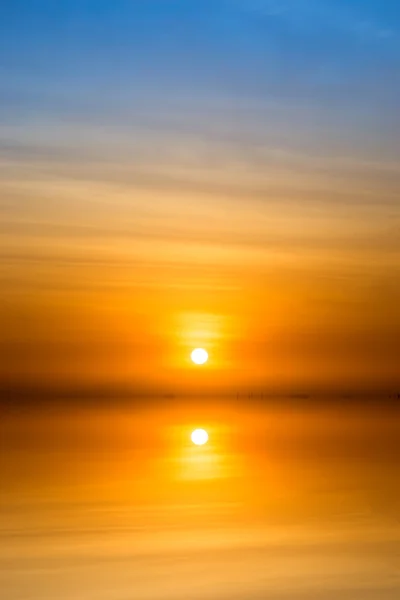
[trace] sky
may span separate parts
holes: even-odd
[[[400,7],[396,1],[362,0],[134,0],[58,0],[18,0],[0,3],[0,376],[1,388],[24,386],[70,389],[126,387],[133,391],[204,392],[248,390],[398,390],[400,347],[400,206],[399,201]],[[197,346],[208,348],[210,359],[206,368],[196,369],[190,362],[190,350]]]

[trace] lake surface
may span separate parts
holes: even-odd
[[[400,597],[400,410],[394,405],[377,401],[234,400],[137,400],[130,402],[87,403],[70,401],[2,407],[0,431],[1,437],[0,589],[5,600],[93,600],[302,599],[394,600]],[[197,449],[190,441],[190,432],[197,427],[204,427],[210,435],[209,445]]]

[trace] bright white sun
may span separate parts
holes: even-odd
[[[207,443],[209,438],[208,433],[203,429],[197,429],[192,432],[191,437],[192,442],[196,445],[201,446]]]
[[[198,365],[202,365],[206,363],[208,359],[208,355],[207,351],[201,348],[197,348],[193,350],[191,354],[191,358],[194,363]]]

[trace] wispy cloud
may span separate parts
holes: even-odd
[[[351,35],[366,40],[388,40],[397,36],[397,28],[383,19],[378,19],[370,16],[365,8],[356,7],[352,4],[328,0],[234,0],[234,3],[249,11],[255,12],[266,17],[271,17],[284,20],[293,26],[303,29],[315,28],[317,32],[319,28],[326,28],[339,31],[343,34]]]

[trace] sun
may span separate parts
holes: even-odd
[[[192,442],[196,445],[199,446],[205,445],[208,441],[209,437],[207,432],[203,429],[197,429],[192,432],[191,437]]]
[[[208,354],[206,350],[202,348],[197,348],[192,351],[191,356],[192,361],[197,365],[201,365],[205,364],[208,360]]]

